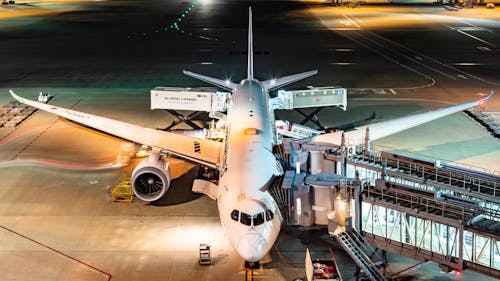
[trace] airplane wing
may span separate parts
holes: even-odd
[[[494,95],[492,90],[489,95],[481,99],[471,102],[461,104],[442,109],[394,119],[386,121],[365,126],[358,127],[352,131],[344,132],[347,145],[357,145],[363,143],[366,133],[367,126],[369,130],[369,137],[370,141],[376,140],[422,124],[426,123],[439,118],[477,106],[483,103]],[[341,140],[342,130],[334,133],[319,135],[315,137],[314,141],[319,142],[327,142],[337,145],[341,145]]]
[[[220,158],[221,143],[213,141],[200,139],[196,138],[143,127],[115,120],[64,108],[48,104],[38,102],[20,97],[10,90],[12,97],[20,102],[84,125],[124,139],[157,148],[179,156],[214,168],[218,166]]]

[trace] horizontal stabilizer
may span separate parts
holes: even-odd
[[[313,71],[309,71],[282,77],[268,80],[262,82],[262,83],[264,87],[267,91],[270,91],[298,81],[309,77],[314,75],[318,73],[318,71],[316,70],[311,70]]]
[[[369,137],[370,141],[376,140],[402,131],[437,119],[443,117],[444,117],[482,104],[493,96],[493,91],[491,91],[488,96],[471,102],[460,104],[437,110],[413,115],[398,118],[373,124],[359,127],[352,131],[344,132],[347,143],[354,145],[361,144],[365,136],[367,126],[369,130]],[[341,138],[342,130],[334,133],[320,135],[315,137],[314,141],[319,142],[325,142],[332,143],[337,145],[341,145]]]
[[[222,80],[204,75],[185,70],[182,70],[184,74],[194,78],[217,86],[227,90],[232,91],[236,89],[237,86],[238,85],[228,80]]]

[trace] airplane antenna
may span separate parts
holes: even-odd
[[[252,80],[254,79],[253,74],[253,48],[252,21],[252,10],[250,6],[249,9],[249,18],[248,37],[248,60],[247,65],[248,63],[247,74],[247,79]]]

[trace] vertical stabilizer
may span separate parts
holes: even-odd
[[[247,79],[251,80],[254,78],[253,75],[253,43],[252,24],[252,10],[250,6],[249,9],[249,18],[248,37],[248,50],[247,75]]]

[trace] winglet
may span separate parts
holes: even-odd
[[[484,97],[480,100],[485,101],[489,100],[492,96],[493,96],[494,92],[493,90],[490,90],[489,94],[485,97]]]
[[[252,22],[252,10],[250,6],[249,8],[249,14],[248,33],[248,52],[247,71],[247,78],[248,80],[252,80],[254,79],[253,72],[253,41]]]
[[[20,102],[24,103],[24,99],[19,96],[15,94],[13,90],[9,90],[9,92],[13,98],[19,102]]]
[[[489,100],[492,96],[494,92],[495,91],[491,90],[490,91],[488,95],[483,97],[477,101],[477,105],[480,106],[484,106],[487,100]]]

